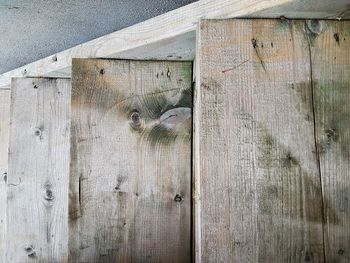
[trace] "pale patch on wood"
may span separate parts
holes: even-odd
[[[189,262],[191,257],[191,120],[192,96],[192,62],[170,62],[81,59],[74,59],[73,64],[72,130],[70,200],[70,261],[75,262]]]
[[[195,207],[199,232],[196,236],[200,248],[196,248],[198,262],[323,262],[322,213],[322,200],[317,157],[315,148],[309,52],[303,21],[271,20],[210,20],[201,22],[198,41],[197,72],[198,83],[195,109],[196,177],[200,185],[199,197]]]
[[[9,168],[7,180],[7,221],[6,262],[68,262],[68,192],[69,158],[70,118],[70,96],[71,92],[70,81],[65,79],[25,78],[23,79],[13,79],[11,90],[11,114],[9,160]]]

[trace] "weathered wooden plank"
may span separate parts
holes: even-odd
[[[10,89],[5,89],[0,91],[0,262],[5,262],[5,257],[4,259],[6,244],[5,245],[6,231],[6,201],[7,197],[6,192],[7,171],[8,165],[8,150],[9,128],[10,102]]]
[[[314,99],[316,122],[316,133],[322,179],[325,225],[324,233],[327,262],[350,262],[350,140],[350,21],[309,21],[306,27],[309,33],[312,67],[312,77],[314,89]]]
[[[84,59],[74,59],[72,77],[72,121],[70,207],[70,261],[75,262],[189,262],[191,257],[191,150],[192,62],[169,62]]]
[[[11,116],[9,157],[7,218],[6,262],[67,262],[68,258],[68,196],[69,174],[70,112],[70,100],[71,88],[69,79],[23,78],[25,79],[13,79],[11,90]]]
[[[310,75],[310,64],[308,44],[305,34],[303,21],[269,20],[205,20],[200,23],[197,63],[197,78],[199,78],[195,103],[196,142],[195,157],[196,162],[195,175],[200,185],[198,213],[200,225],[198,226],[196,255],[198,262],[324,262],[322,231],[322,202],[321,189],[314,136],[314,124]]]
[[[250,17],[259,17],[263,18],[280,17],[282,16],[288,18],[321,19],[333,19],[342,20],[350,18],[350,6],[348,0],[333,1],[319,0],[311,0],[305,1],[293,0],[286,2],[282,3],[282,2],[264,10],[260,10],[257,12],[250,15]]]
[[[70,77],[72,58],[129,58],[143,59],[150,58],[166,60],[181,59],[185,59],[193,57],[195,53],[195,46],[194,39],[187,37],[195,32],[199,19],[204,18],[224,18],[243,17],[276,18],[283,16],[290,18],[335,18],[342,19],[349,18],[349,0],[334,0],[330,1],[322,0],[244,0],[201,0],[196,2],[132,26],[96,39],[34,62],[4,74],[0,75],[0,88],[10,84],[11,77],[33,76],[38,77]]]

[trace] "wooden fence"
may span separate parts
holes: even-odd
[[[228,20],[202,20],[197,31],[196,86],[192,85],[192,62],[119,60],[115,59],[72,59],[72,79],[46,78],[14,78],[10,89],[0,89],[0,172],[3,178],[0,182],[0,258],[4,262],[284,262],[350,262],[350,25],[349,21],[230,19]]]

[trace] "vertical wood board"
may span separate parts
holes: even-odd
[[[308,40],[305,32],[304,21],[272,20],[205,20],[200,23],[198,44],[197,95],[195,100],[196,146],[195,158],[196,162],[195,174],[200,184],[199,227],[198,225],[196,256],[198,262],[323,262],[322,203],[320,176],[315,144],[310,60]]]
[[[324,226],[325,252],[327,262],[337,262],[341,263],[350,262],[350,21],[307,21],[307,27],[310,45],[312,66],[312,79],[314,87],[314,99],[316,122],[316,134],[322,179],[323,193],[325,227]]]
[[[6,246],[6,201],[7,197],[6,192],[7,171],[8,165],[8,151],[9,129],[10,101],[10,90],[5,90],[0,90],[0,262],[4,262],[5,258],[4,258]]]
[[[7,201],[7,237],[6,262],[68,262],[68,200],[70,117],[70,96],[71,92],[70,79],[24,78],[16,78],[12,80],[11,93],[11,112],[9,162]]]
[[[191,258],[191,153],[192,62],[170,62],[82,59],[74,59],[72,74],[72,131],[70,201],[70,261],[75,262],[189,262]]]

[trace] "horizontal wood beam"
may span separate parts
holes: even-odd
[[[12,77],[71,77],[71,58],[123,58],[146,59],[184,60],[193,59],[195,52],[195,32],[197,23],[203,18],[228,18],[239,17],[274,18],[282,16],[289,18],[312,18],[343,19],[350,16],[350,6],[347,0],[336,0],[332,1],[322,0],[248,0],[244,1],[238,0],[202,0],[188,5],[127,28],[79,45],[61,52],[0,75],[0,89],[10,84]]]

